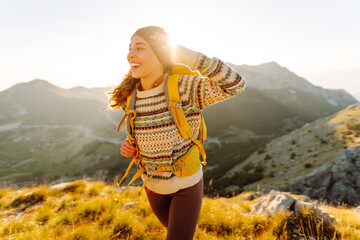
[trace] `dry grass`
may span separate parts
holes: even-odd
[[[27,239],[132,239],[165,239],[166,231],[151,210],[144,192],[138,197],[138,189],[128,189],[120,198],[115,186],[106,185],[102,182],[89,182],[81,180],[69,184],[61,188],[52,188],[44,186],[18,190],[6,189],[0,189],[0,239],[14,239],[18,240]],[[241,200],[242,195],[231,198],[218,198],[214,199],[204,198],[195,239],[293,239],[295,233],[299,236],[309,236],[303,239],[325,239],[360,239],[360,214],[345,206],[336,208],[324,206],[327,212],[336,217],[338,222],[333,229],[327,228],[312,215],[306,212],[296,217],[284,214],[278,214],[273,219],[258,215],[251,216],[249,213],[259,199]],[[138,202],[135,207],[122,210],[122,205],[133,202]],[[119,203],[115,205],[114,198],[119,197]]]

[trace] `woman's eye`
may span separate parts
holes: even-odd
[[[145,49],[142,47],[136,47],[135,50],[137,51],[141,51]],[[129,50],[129,52],[133,49],[130,47]]]

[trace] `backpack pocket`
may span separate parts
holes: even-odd
[[[200,158],[198,146],[194,144],[188,151],[188,152],[178,159],[175,162],[171,167],[173,173],[177,176],[183,177],[190,176],[197,172],[200,168]]]

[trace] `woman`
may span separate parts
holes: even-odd
[[[127,59],[130,65],[130,71],[124,78],[123,82],[113,91],[110,100],[110,107],[114,109],[125,106],[127,97],[136,91],[134,130],[133,134],[139,151],[126,140],[122,143],[121,154],[127,158],[137,154],[147,166],[169,166],[186,153],[194,143],[189,139],[182,138],[169,112],[165,97],[165,81],[170,75],[175,62],[186,65],[193,70],[198,70],[202,75],[186,75],[179,78],[178,87],[183,110],[194,135],[198,138],[202,110],[206,107],[236,95],[244,90],[246,82],[239,74],[219,59],[215,58],[209,58],[203,54],[192,51],[182,46],[178,45],[174,56],[169,43],[167,34],[161,27],[149,26],[136,31],[131,38]],[[168,231],[166,239],[192,239],[194,234],[201,207],[203,192],[202,165],[199,170],[191,176],[181,177],[176,176],[171,172],[153,172],[149,171],[141,175],[144,182],[152,175],[154,176],[146,183],[145,189],[150,204],[155,214]]]

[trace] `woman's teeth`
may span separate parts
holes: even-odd
[[[133,67],[138,67],[142,64],[132,63],[131,63],[130,66]]]

